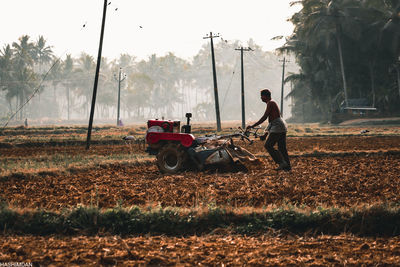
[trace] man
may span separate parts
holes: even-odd
[[[268,118],[269,124],[267,128],[268,134],[266,141],[264,146],[271,156],[272,158],[279,166],[276,170],[281,170],[290,171],[291,167],[289,158],[286,146],[286,138],[287,128],[285,123],[281,116],[279,108],[276,102],[271,99],[271,92],[267,89],[263,89],[261,92],[261,100],[266,103],[266,110],[263,116],[255,123],[246,127],[246,130],[253,128],[261,124]],[[278,150],[275,149],[274,146],[278,142]]]

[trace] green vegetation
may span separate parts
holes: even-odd
[[[199,49],[198,55],[194,55],[193,60],[185,60],[170,53],[164,56],[151,55],[148,59],[138,61],[134,55],[122,54],[119,58],[110,60],[103,57],[100,71],[99,88],[96,104],[96,119],[109,121],[115,119],[117,102],[116,82],[114,76],[121,68],[127,77],[121,85],[121,107],[122,121],[144,121],[148,118],[165,118],[172,119],[183,116],[185,112],[191,111],[196,121],[213,120],[215,115],[211,87],[210,48],[208,43]],[[29,125],[45,123],[59,123],[60,119],[73,123],[87,119],[90,107],[95,69],[95,57],[84,52],[77,58],[67,55],[61,59],[56,57],[42,35],[38,40],[32,40],[30,36],[24,35],[15,42],[0,48],[0,116],[3,125],[31,95],[36,95],[17,115],[19,126],[26,117]],[[231,89],[240,87],[240,79],[233,79],[233,74],[238,75],[239,54],[234,50],[242,43],[236,39],[229,42],[221,41],[215,43],[215,53],[219,63],[217,67],[222,119],[240,119],[240,110],[236,108],[240,103],[240,91]],[[272,52],[266,52],[250,39],[247,45],[252,47],[251,59],[246,63],[247,72],[252,74],[245,85],[252,90],[248,95],[248,101],[255,104],[247,106],[248,114],[258,114],[265,106],[259,99],[259,89],[267,85],[271,88],[280,88],[281,79],[275,79],[282,73],[278,55]],[[296,71],[297,65],[287,66],[288,71]]]
[[[301,0],[292,3],[302,5],[302,9],[293,15],[290,20],[295,26],[294,32],[280,50],[294,53],[301,69],[299,74],[292,74],[285,81],[293,81],[293,89],[289,96],[293,96],[294,104],[292,113],[298,121],[310,120],[317,121],[328,121],[331,117],[331,113],[342,109],[341,102],[357,98],[363,98],[367,100],[369,106],[376,107],[382,114],[399,114],[400,110],[400,37],[399,33],[400,21],[400,0],[367,0],[363,1],[349,0]]]
[[[342,210],[331,208],[320,208],[315,210],[301,209],[292,206],[278,208],[268,211],[263,210],[243,212],[216,207],[210,207],[206,210],[184,210],[176,208],[140,208],[136,207],[128,208],[117,207],[103,211],[95,207],[78,207],[72,210],[65,210],[59,213],[41,210],[27,211],[20,211],[11,209],[4,205],[0,208],[0,230],[4,233],[45,235],[52,234],[91,234],[106,233],[123,235],[140,234],[158,234],[177,235],[209,233],[217,229],[225,229],[233,233],[248,234],[282,230],[297,234],[331,234],[350,233],[362,236],[394,236],[399,234],[400,214],[400,206],[380,205]]]

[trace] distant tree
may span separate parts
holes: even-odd
[[[146,74],[154,83],[150,104],[151,111],[154,111],[153,116],[164,116],[168,114],[172,114],[174,110],[174,105],[182,100],[181,99],[178,90],[177,83],[179,80],[183,67],[183,61],[171,53],[166,56],[157,58],[157,56],[153,55],[149,58],[148,62],[144,61],[139,62],[137,66],[139,72]]]
[[[18,92],[13,81],[13,71],[14,73],[13,64],[13,53],[14,53],[10,46],[11,45],[6,45],[0,52],[0,89],[7,92],[6,93],[6,98],[9,105],[10,114],[12,111],[12,107],[11,102],[12,98],[16,97],[18,96]]]
[[[34,52],[35,52],[33,57],[34,61],[38,64],[39,68],[39,73],[42,74],[43,72],[43,66],[46,64],[51,62],[54,58],[53,52],[51,48],[51,46],[46,46],[46,41],[43,36],[39,36],[38,40],[37,41],[34,45]]]
[[[99,79],[98,96],[97,101],[98,105],[97,112],[100,113],[100,117],[106,118],[110,118],[110,110],[117,110],[117,101],[118,83],[113,75],[117,75],[114,66],[110,63],[109,63],[107,58],[102,58]]]
[[[19,38],[19,42],[14,42],[12,45],[14,49],[14,58],[13,62],[14,72],[15,89],[18,93],[18,106],[22,106],[25,102],[27,98],[33,91],[33,90],[37,85],[37,75],[34,71],[33,68],[35,53],[35,47],[34,43],[30,42],[28,35],[24,35]],[[24,109],[20,109],[19,118],[23,119]]]
[[[154,88],[154,81],[147,75],[143,73],[134,73],[129,76],[127,83],[128,83],[127,90],[128,94],[124,101],[126,106],[130,109],[133,108],[134,112],[134,117],[143,119],[145,116],[145,108],[150,106],[151,96],[152,92]],[[160,98],[159,104],[163,103]]]
[[[85,53],[82,53],[78,60],[78,67],[75,73],[76,85],[76,91],[78,96],[83,97],[83,102],[81,107],[83,111],[84,110],[87,117],[89,116],[89,105],[90,105],[93,86],[94,75],[95,69],[95,62],[93,57]]]
[[[394,97],[393,92],[387,89],[392,87],[395,79],[388,74],[388,68],[395,60],[396,53],[390,52],[390,47],[397,46],[397,39],[396,34],[388,35],[389,28],[394,27],[393,16],[389,19],[388,14],[393,14],[393,3],[399,1],[387,1],[367,0],[363,1],[349,0],[305,0],[294,2],[302,5],[302,9],[291,17],[291,21],[295,26],[293,34],[288,38],[286,43],[280,50],[294,53],[301,68],[301,80],[294,79],[294,100],[302,102],[306,99],[298,96],[310,94],[310,100],[317,114],[322,115],[314,118],[321,120],[328,120],[332,111],[340,107],[333,103],[340,103],[339,99],[358,98],[368,98],[372,106],[378,105],[380,110],[395,110],[396,105],[393,101]],[[386,25],[390,22],[390,27]]]
[[[70,116],[71,98],[71,89],[74,84],[74,60],[70,54],[67,54],[66,59],[63,61],[62,68],[63,85],[65,86],[66,92],[65,90],[67,101],[67,120],[70,120]]]
[[[136,57],[128,54],[121,54],[118,60],[118,67],[122,68],[124,73],[125,73],[129,76],[132,73],[136,71],[136,66],[137,62],[136,61]]]
[[[63,76],[63,69],[62,62],[56,59],[54,59],[51,65],[51,68],[48,74],[48,79],[50,82],[53,88],[53,107],[57,109],[52,112],[53,117],[54,116],[58,116],[59,110],[58,112],[58,108],[57,99],[58,99],[57,94],[57,87],[60,83],[61,85],[61,80]]]

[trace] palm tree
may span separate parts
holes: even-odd
[[[128,54],[121,54],[118,60],[118,67],[122,68],[127,75],[128,76],[132,73],[136,71],[136,57],[132,56]]]
[[[11,45],[14,47],[14,59],[15,77],[18,82],[16,88],[18,90],[18,94],[19,106],[23,105],[24,102],[28,95],[31,93],[37,78],[33,70],[33,59],[35,56],[35,47],[33,43],[29,41],[29,35],[24,35],[19,38],[19,43],[15,42]],[[22,119],[23,113],[23,109],[21,109],[20,115],[20,119]]]
[[[152,93],[150,104],[150,108],[156,112],[152,116],[156,116],[168,114],[172,114],[174,108],[174,104],[179,98],[176,85],[178,69],[177,64],[179,64],[179,60],[171,53],[166,56],[157,58],[155,54],[149,58],[148,62],[142,61],[138,63],[138,71],[147,75],[154,83],[154,89]],[[162,103],[160,103],[160,99],[163,99]]]
[[[78,61],[79,66],[75,73],[77,85],[77,92],[78,96],[84,97],[84,102],[82,107],[85,111],[87,117],[89,114],[89,108],[91,93],[91,89],[92,89],[95,66],[94,58],[86,53],[82,53]]]
[[[74,68],[73,64],[73,59],[71,55],[69,53],[66,57],[66,58],[63,63],[62,74],[64,81],[64,85],[66,89],[67,107],[67,120],[70,120],[70,90],[73,83],[72,81],[73,77],[73,68]]]
[[[390,49],[391,51],[396,57],[400,55],[400,0],[385,0],[384,3],[386,10],[387,17],[389,18],[383,28],[383,30],[387,32],[393,36],[391,36]]]
[[[339,58],[343,85],[343,89],[345,101],[345,105],[348,106],[348,94],[347,83],[344,66],[342,43],[343,30],[342,23],[348,19],[345,9],[346,1],[340,0],[315,0],[309,1],[306,0],[302,1],[304,6],[303,10],[311,11],[305,19],[304,22],[305,31],[306,36],[312,40],[317,40],[318,36],[322,37],[322,42],[325,42],[326,47],[331,47],[333,46],[331,37],[335,37],[336,41]],[[307,6],[311,4],[313,6]]]
[[[294,15],[291,20],[295,27],[293,35],[289,37],[285,45],[281,50],[294,52],[301,69],[302,81],[295,80],[295,90],[301,90],[306,91],[309,87],[315,108],[323,112],[324,106],[340,97],[336,80],[342,76],[343,92],[349,94],[346,98],[357,93],[362,97],[371,97],[373,106],[377,105],[382,110],[396,110],[396,106],[393,88],[396,78],[388,70],[390,66],[396,62],[400,53],[400,46],[398,41],[400,32],[397,22],[400,21],[399,7],[400,0],[366,0],[362,1],[342,0],[304,0],[296,2],[303,5],[302,10]],[[303,101],[295,95],[295,101]],[[346,87],[349,83],[351,90]]]
[[[11,45],[6,45],[0,52],[0,89],[6,91],[6,98],[9,105],[10,112],[12,112],[12,110],[11,99],[17,96],[18,94],[17,89],[16,91],[15,83],[13,83],[13,55],[14,53],[10,46]]]
[[[34,48],[36,53],[34,57],[34,60],[38,63],[39,67],[39,73],[43,73],[43,65],[52,61],[54,57],[51,47],[46,45],[46,41],[43,36],[39,36]]]
[[[99,79],[98,101],[95,103],[98,103],[97,113],[101,116],[98,117],[110,118],[109,111],[115,108],[116,98],[116,82],[113,78],[113,74],[115,73],[113,68],[114,66],[113,64],[108,62],[107,58],[102,57],[101,63],[102,61]]]
[[[34,62],[33,60],[36,56],[36,52],[34,43],[28,41],[30,37],[28,35],[24,35],[19,38],[19,43],[15,42],[13,42],[12,46],[13,46],[15,54],[16,66],[21,69],[27,66],[32,67]]]
[[[52,67],[49,73],[49,78],[53,87],[53,97],[55,106],[57,109],[57,95],[56,90],[57,92],[57,86],[61,83],[62,71],[62,62],[61,64],[58,60],[54,60],[53,64],[52,62]],[[58,110],[56,113],[58,114]]]
[[[302,82],[301,86],[294,86],[299,90],[311,90],[312,98],[312,104],[321,114],[331,113],[330,104],[326,102],[335,95],[337,95],[337,89],[339,85],[337,81],[336,69],[338,54],[340,59],[340,73],[342,74],[343,88],[345,102],[347,102],[347,85],[344,70],[341,36],[341,32],[338,33],[339,28],[335,14],[331,15],[332,11],[329,6],[330,2],[323,0],[312,0],[310,1],[300,1],[303,5],[303,9],[292,16],[291,20],[295,27],[294,34],[289,38],[284,46],[278,50],[282,52],[294,53],[298,58],[298,62],[301,68]],[[294,98],[303,103],[304,99]]]
[[[144,111],[145,107],[149,106],[151,99],[150,101],[151,94],[153,90],[154,85],[154,81],[147,75],[143,73],[135,73],[130,75],[128,81],[127,80],[128,85],[127,90],[129,94],[126,99],[127,105],[125,105],[131,107],[136,107],[136,116],[134,117],[140,118],[144,118]]]
[[[387,12],[387,17],[390,17],[386,23],[383,28],[384,33],[388,34],[390,36],[388,44],[389,44],[389,48],[393,56],[394,60],[392,65],[396,69],[397,75],[397,83],[399,96],[400,98],[400,0],[388,0],[384,1]]]
[[[183,80],[184,62],[183,60],[177,57],[172,53],[168,53],[166,56],[159,58],[159,63],[162,75],[161,76],[160,97],[166,101],[166,105],[164,105],[164,114],[171,114],[175,111],[176,103],[182,102],[182,95],[179,91],[179,86]]]

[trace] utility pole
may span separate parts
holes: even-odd
[[[69,84],[66,86],[68,86],[67,89],[67,119],[69,122],[70,118],[70,91]]]
[[[122,71],[121,73],[122,68],[119,68],[118,80],[118,97],[117,114],[117,126],[120,126],[120,96],[121,82],[125,80],[126,76],[126,74],[123,74],[123,78],[121,78],[122,76]],[[115,75],[114,73],[114,78],[116,79]]]
[[[245,117],[245,103],[244,84],[244,70],[243,55],[243,51],[253,51],[250,47],[246,48],[241,47],[235,50],[241,51],[241,98],[242,116],[242,127],[244,130],[246,126]]]
[[[96,98],[97,91],[98,79],[100,67],[102,51],[103,38],[104,34],[105,23],[107,7],[107,1],[109,0],[104,0],[103,13],[101,30],[99,46],[97,62],[96,69],[94,84],[92,100],[91,107],[89,122],[88,129],[86,146],[86,150],[88,150],[90,146],[90,142],[92,127],[94,114]]]
[[[282,69],[282,74],[281,91],[281,106],[280,108],[282,118],[283,116],[283,107],[284,91],[284,81],[285,67],[285,63],[288,62],[290,62],[285,59],[285,58],[284,56],[283,60],[278,60],[281,62],[283,62]]]
[[[340,64],[341,68],[342,77],[344,94],[345,100],[345,107],[348,107],[348,99],[347,86],[345,72],[344,67],[342,50],[341,41],[340,28],[339,24],[336,24],[336,34],[338,47]]]
[[[397,83],[399,91],[399,97],[400,95],[400,57],[399,55],[398,60],[395,64],[395,68],[397,73]]]
[[[213,42],[213,38],[220,37],[219,34],[215,35],[212,34],[212,32],[210,32],[209,36],[203,37],[203,39],[207,39],[210,38],[211,40],[211,47],[212,65],[213,75],[214,91],[215,107],[216,111],[217,131],[218,132],[222,131],[221,130],[220,112],[219,107],[218,93],[217,82],[216,70],[215,63],[214,49]]]

